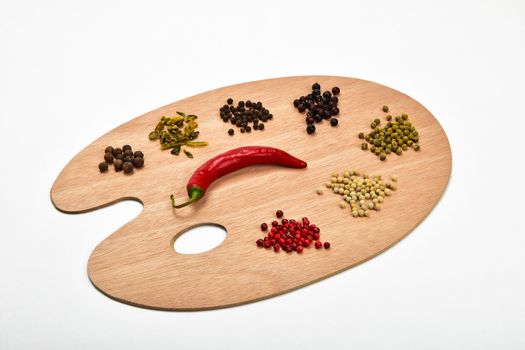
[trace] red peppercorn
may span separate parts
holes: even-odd
[[[295,251],[300,254],[314,243],[315,249],[320,249],[324,246],[320,240],[320,229],[315,225],[310,223],[308,217],[304,217],[299,221],[292,219],[283,218],[280,225],[276,220],[272,221],[270,230],[263,239],[258,239],[255,244],[259,247],[263,247],[267,249],[273,248],[274,252],[279,252],[281,249],[288,253]],[[263,232],[267,231],[269,227],[268,223],[263,223],[259,226]],[[284,213],[278,209],[275,216],[283,217]],[[325,249],[331,247],[329,243],[325,241]]]

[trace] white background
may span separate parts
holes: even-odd
[[[30,1],[0,0],[0,349],[164,349],[168,348],[197,349],[297,348],[302,349],[525,349],[525,247],[523,174],[525,101],[525,4],[519,1],[405,1],[401,2],[377,1],[260,1],[159,2],[147,1]],[[57,174],[74,155],[100,135],[135,116],[184,97],[234,83],[274,77],[307,74],[345,75],[375,81],[402,91],[420,101],[439,119],[450,139],[453,155],[453,173],[444,197],[427,219],[403,241],[371,261],[318,283],[281,296],[234,308],[201,312],[160,312],[128,306],[105,297],[90,284],[86,271],[88,255],[98,243],[141,211],[139,203],[125,202],[87,214],[67,216],[53,209],[48,193]]]

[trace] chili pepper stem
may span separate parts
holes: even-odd
[[[171,198],[172,206],[174,208],[178,208],[176,209],[182,208],[194,202],[199,198],[196,196],[191,197],[189,200],[181,204],[177,205],[175,203],[175,198],[173,194],[169,197]]]
[[[175,198],[173,194],[170,196],[172,204],[172,207],[177,209],[182,208],[200,199],[204,195],[204,191],[200,188],[196,186],[190,188],[189,193],[190,199],[183,203],[178,205],[175,202]]]

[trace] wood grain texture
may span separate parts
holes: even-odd
[[[88,274],[94,285],[111,298],[138,306],[168,310],[196,310],[233,306],[277,295],[325,278],[367,260],[395,244],[424,219],[438,201],[448,182],[451,169],[451,151],[446,135],[438,122],[426,108],[408,96],[390,88],[368,81],[336,76],[300,76],[257,81],[220,88],[173,103],[140,116],[114,129],[92,143],[71,160],[58,177],[51,190],[52,201],[59,210],[69,213],[89,211],[124,199],[134,199],[143,203],[144,208],[140,215],[109,236],[94,249],[88,263]],[[266,145],[280,148],[308,162],[308,169],[292,169],[268,166],[254,166],[228,175],[214,183],[204,198],[192,206],[177,210],[171,208],[169,196],[173,192],[180,203],[186,198],[185,186],[194,169],[208,159],[229,149],[244,145]],[[371,218],[353,218],[349,209],[338,208],[341,198],[325,189],[323,195],[316,194],[333,172],[354,168],[374,175],[399,176],[398,190],[386,200],[380,212],[372,212]],[[262,235],[258,224],[273,220],[275,209],[282,209],[289,218],[307,217],[321,228],[321,238],[331,242],[332,250],[307,249],[303,255],[280,253],[256,248],[254,241]],[[400,157],[392,155],[384,163],[369,152],[361,151],[357,133],[369,130],[371,121],[378,116],[384,122],[383,104],[389,105],[392,115],[407,113],[420,134],[422,152],[407,151]],[[199,115],[200,140],[210,141],[210,147],[192,150],[195,158],[175,157],[167,151],[160,151],[159,143],[149,141],[148,134],[162,115],[174,115],[176,110]],[[339,127],[333,128],[325,121],[314,135],[306,135],[304,117],[292,105],[293,98],[309,93],[312,83],[318,81],[323,88],[341,87]],[[218,117],[218,110],[228,98],[261,101],[275,115],[263,131],[227,136],[229,126]],[[185,230],[204,223],[221,224],[228,232],[225,242],[208,252],[192,255],[177,254],[173,249],[173,241]],[[128,143],[145,154],[145,166],[130,177],[112,170],[102,175],[97,168],[107,145],[122,145]]]

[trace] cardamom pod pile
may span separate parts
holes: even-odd
[[[199,137],[198,124],[196,120],[198,116],[190,114],[186,115],[185,113],[176,111],[177,115],[173,117],[162,116],[154,130],[149,133],[149,139],[152,141],[160,140],[161,150],[172,149],[171,153],[175,155],[179,155],[181,150],[181,146],[194,147],[204,147],[208,145],[208,142],[202,141],[193,141]],[[186,156],[193,159],[193,154],[185,149],[183,151]]]

